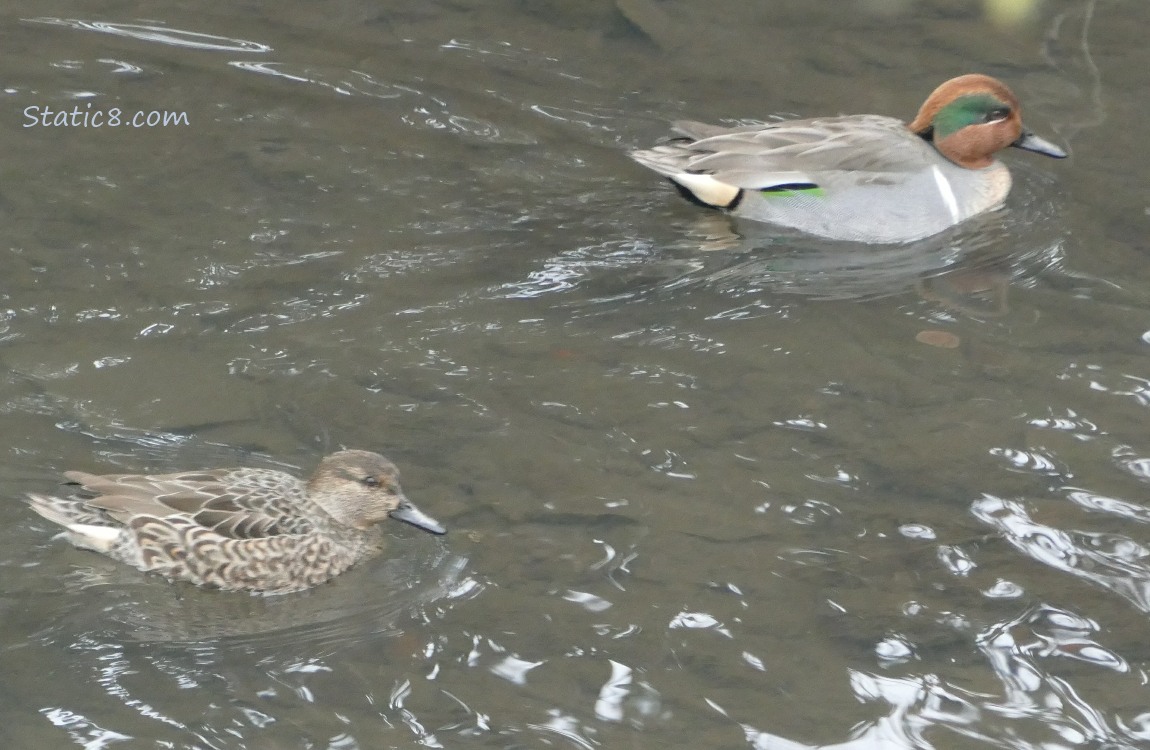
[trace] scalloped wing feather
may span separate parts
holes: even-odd
[[[271,594],[298,591],[330,579],[352,565],[359,552],[336,548],[330,540],[311,535],[292,535],[253,539],[238,539],[223,535],[181,516],[161,519],[145,517],[136,518],[128,525],[138,547],[138,568],[174,579],[189,580],[227,590],[247,590]]]
[[[157,518],[184,518],[225,537],[240,539],[266,538],[282,534],[301,534],[313,532],[316,527],[302,512],[311,506],[304,485],[297,479],[285,473],[244,469],[157,475],[92,475],[79,472],[66,472],[66,478],[80,486],[78,494],[87,506],[102,511],[109,517],[126,525],[139,516]]]

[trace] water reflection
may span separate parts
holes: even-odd
[[[292,82],[312,84],[328,88],[334,93],[346,96],[359,95],[383,99],[392,99],[399,98],[406,94],[423,95],[419,91],[398,85],[378,81],[369,74],[358,71],[351,71],[349,76],[346,70],[333,71],[345,79],[337,81],[329,81],[322,79],[323,72],[312,68],[304,68],[294,71],[285,63],[267,62],[233,61],[228,64],[241,70],[280,78]]]
[[[441,620],[451,608],[478,595],[484,586],[467,572],[467,560],[440,549],[432,551],[400,550],[401,556],[350,574],[359,580],[348,586],[322,586],[298,596],[276,597],[238,596],[169,584],[160,580],[115,581],[101,575],[70,577],[67,603],[59,603],[55,620],[29,636],[38,653],[66,649],[79,680],[99,691],[105,701],[90,698],[77,705],[67,700],[39,709],[42,715],[87,747],[104,747],[117,740],[152,738],[178,744],[253,742],[272,744],[300,735],[293,717],[309,716],[304,734],[320,733],[336,739],[341,725],[349,738],[325,746],[367,747],[354,737],[371,730],[378,683],[371,673],[390,663],[401,664],[415,651],[433,657],[436,643],[419,643],[410,634]],[[408,692],[400,681],[383,704],[417,736],[432,736],[403,702]],[[108,701],[124,710],[109,712]]]
[[[922,0],[700,4],[683,1],[467,2],[424,6],[252,4],[204,13],[160,2],[132,24],[42,18],[9,30],[13,106],[86,92],[199,111],[197,126],[177,136],[5,131],[12,179],[0,192],[12,267],[1,312],[7,493],[13,499],[79,458],[134,471],[201,465],[303,465],[343,440],[402,446],[421,485],[453,505],[463,531],[440,545],[398,535],[388,556],[297,599],[252,600],[172,587],[53,543],[19,503],[0,504],[3,633],[0,732],[15,747],[381,747],[401,746],[681,747],[1138,747],[1150,742],[1146,695],[1147,542],[1146,350],[1141,52],[1132,41],[1146,12],[1136,3],[1048,2],[1019,24],[988,32],[986,5]],[[831,111],[850,102],[889,113],[917,103],[916,87],[971,68],[990,69],[1022,88],[1038,119],[1078,147],[1066,175],[1019,162],[1008,207],[935,243],[862,252],[771,234],[684,206],[633,170],[621,154],[679,116]],[[956,350],[926,347],[914,341],[922,327],[963,334]]]
[[[318,648],[333,644],[351,644],[382,634],[393,634],[399,616],[478,595],[484,586],[466,573],[467,559],[451,555],[439,545],[423,545],[408,539],[392,538],[384,559],[357,573],[358,585],[372,592],[368,598],[346,586],[323,586],[313,595],[282,597],[220,596],[212,592],[195,592],[157,580],[133,581],[124,571],[104,566],[78,570],[63,580],[65,591],[75,595],[95,588],[112,588],[101,595],[109,603],[98,611],[80,610],[56,622],[38,637],[50,637],[59,632],[90,630],[107,633],[110,637],[169,644],[215,641],[245,642],[257,647],[273,647],[284,642]]]
[[[46,17],[24,19],[26,23],[64,26],[79,30],[92,31],[178,47],[215,51],[262,53],[272,51],[271,46],[257,42],[186,30],[177,29],[159,25],[120,23]]]
[[[1097,710],[1075,687],[1074,680],[1057,675],[1066,660],[1125,674],[1131,670],[1126,661],[1092,637],[1100,630],[1097,623],[1066,610],[1040,604],[1012,619],[988,627],[976,636],[977,647],[999,681],[998,692],[968,690],[932,673],[899,677],[851,670],[850,683],[855,696],[862,702],[888,705],[888,714],[855,727],[849,740],[817,747],[851,749],[937,747],[938,733],[942,729],[993,747],[1016,748],[1089,746],[1128,747],[1149,739],[1150,712],[1124,716]],[[749,723],[742,725],[749,745],[757,750],[795,750],[812,747],[763,730]],[[887,670],[915,664],[913,646],[898,636],[884,640],[876,650]]]
[[[1020,502],[986,495],[973,504],[971,509],[976,518],[995,527],[1008,543],[1032,559],[1116,593],[1135,605],[1141,611],[1150,613],[1150,549],[1128,535],[1059,528],[1033,520]]]
[[[736,298],[774,294],[794,294],[820,300],[861,300],[878,299],[915,290],[917,294],[955,314],[978,318],[999,317],[1009,314],[1008,285],[1025,283],[1061,262],[1064,241],[1056,217],[1056,204],[1041,197],[1042,189],[1018,191],[1018,204],[1009,210],[983,215],[938,236],[903,245],[881,246],[828,242],[773,227],[702,211],[685,229],[684,238],[664,247],[643,239],[622,239],[572,249],[547,259],[524,280],[504,284],[498,294],[512,300],[567,293],[588,284],[592,298],[580,304],[616,304],[657,293],[660,297],[702,287]]]

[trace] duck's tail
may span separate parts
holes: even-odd
[[[741,188],[727,184],[706,173],[691,171],[686,166],[693,154],[682,146],[690,142],[685,139],[676,139],[650,149],[630,151],[629,155],[637,162],[669,178],[684,197],[693,202],[713,208],[733,209],[738,203],[743,192]]]
[[[81,501],[40,494],[28,493],[28,501],[32,510],[42,517],[65,528],[64,535],[74,546],[107,554],[120,538],[122,527],[110,521],[102,511],[89,508]]]

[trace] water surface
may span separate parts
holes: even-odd
[[[429,747],[717,748],[1136,747],[1150,740],[1147,639],[1150,632],[1148,223],[1146,4],[1081,0],[1034,2],[616,2],[291,3],[214,6],[16,2],[0,10],[4,114],[2,387],[0,590],[0,733],[6,747],[340,748]],[[1023,99],[1028,126],[1073,152],[1065,162],[1012,152],[1015,187],[1005,211],[921,244],[883,248],[838,247],[734,222],[686,203],[624,153],[660,138],[672,118],[730,121],[866,111],[908,117],[939,81],[972,70],[1002,77]],[[409,496],[451,529],[442,540],[396,525],[387,555],[301,596],[262,599],[169,585],[68,546],[18,500],[27,491],[50,491],[60,470],[153,471],[245,463],[309,471],[321,455],[342,446],[381,450],[400,464]],[[184,113],[188,123],[163,127],[26,127],[25,109]]]

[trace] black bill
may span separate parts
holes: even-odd
[[[1067,153],[1063,150],[1052,143],[1028,131],[1024,130],[1020,136],[1011,146],[1056,158],[1063,158],[1067,157]]]
[[[421,511],[409,501],[405,499],[399,506],[388,514],[391,518],[402,521],[434,534],[446,534],[446,528],[434,519]]]

